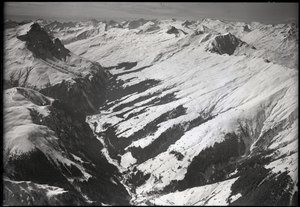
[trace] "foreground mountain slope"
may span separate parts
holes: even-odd
[[[6,87],[9,88],[4,91],[4,121],[5,125],[4,130],[4,198],[3,202],[7,205],[103,205],[108,204],[113,205],[128,204],[128,195],[127,191],[120,182],[120,175],[116,167],[108,163],[106,159],[101,154],[102,145],[94,136],[92,131],[85,122],[85,114],[95,111],[105,98],[106,73],[99,64],[77,56],[64,47],[58,39],[53,40],[37,23],[29,23],[13,27],[7,31],[5,62]]]
[[[126,204],[126,196],[127,192],[119,182],[119,175],[117,169],[108,163],[101,155],[102,144],[93,136],[92,131],[85,122],[85,117],[80,114],[71,111],[70,108],[59,101],[46,97],[34,90],[18,87],[6,90],[4,95],[5,105],[4,130],[5,134],[4,139],[4,177],[6,178],[4,184],[4,192],[5,194],[4,203],[8,205],[76,205],[110,203],[111,204]],[[28,189],[25,193],[22,189]],[[36,194],[40,196],[33,196]]]

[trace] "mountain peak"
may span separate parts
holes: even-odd
[[[29,31],[24,35],[17,36],[18,40],[25,41],[26,43],[27,48],[37,57],[41,58],[42,59],[53,59],[54,57],[58,59],[65,59],[67,55],[68,57],[70,51],[64,47],[60,40],[56,38],[53,43],[52,39],[46,31],[37,23],[33,23],[31,26]]]
[[[42,29],[40,25],[36,22],[32,24],[31,27],[31,31],[41,31]]]
[[[225,54],[232,55],[236,49],[238,47],[246,43],[242,41],[238,38],[229,32],[221,35],[217,35],[213,40],[211,43],[209,50],[209,51],[214,52],[220,54]]]

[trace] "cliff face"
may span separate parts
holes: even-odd
[[[232,34],[231,33],[227,33],[227,34],[220,35],[216,35],[211,41],[207,48],[207,52],[208,51],[222,55],[224,54],[233,55],[250,54],[254,52],[255,52],[256,48],[253,46],[251,46],[245,42],[241,40]]]
[[[55,58],[59,59],[63,59],[65,60],[67,56],[70,56],[70,51],[64,47],[58,38],[56,38],[53,42],[46,31],[42,29],[38,23],[35,23],[31,25],[31,29],[24,35],[17,36],[18,40],[25,41],[27,47],[36,57],[44,59],[50,58],[49,59]]]

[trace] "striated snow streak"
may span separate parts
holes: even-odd
[[[195,187],[184,191],[167,194],[149,201],[155,205],[187,205],[191,206],[214,205],[220,206],[221,205],[227,205],[229,204],[227,200],[231,193],[230,186],[239,178],[235,178],[221,182],[212,184],[199,187]],[[231,202],[237,198],[231,197]]]

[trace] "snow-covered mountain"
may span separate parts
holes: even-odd
[[[291,205],[297,204],[298,184],[298,27],[294,24],[265,25],[255,22],[249,24],[208,19],[199,21],[159,20],[138,19],[119,23],[114,21],[103,22],[95,20],[84,22],[71,22],[65,23],[44,21],[10,26],[5,30],[5,78],[8,84],[5,94],[5,161],[11,170],[6,171],[5,189],[10,192],[14,189],[26,188],[26,197],[31,201],[33,197],[27,188],[42,189],[41,193],[55,195],[42,202],[55,203],[68,203],[75,195],[77,204],[87,203],[91,200],[104,204],[127,204],[127,190],[130,196],[130,203],[136,205]],[[60,182],[33,178],[32,169],[45,167],[55,169],[61,178]],[[44,164],[22,165],[23,161],[34,162],[37,152],[45,157]],[[6,203],[15,202],[11,193],[6,198]],[[63,166],[71,168],[71,173],[66,173]],[[87,113],[86,121],[90,126],[89,130],[83,120]],[[27,68],[31,68],[29,73],[22,73]],[[103,178],[106,185],[98,184]],[[71,130],[65,135],[65,129]],[[74,185],[74,176],[78,180]],[[111,197],[115,193],[119,196]]]
[[[62,100],[76,111],[84,112],[82,111],[95,112],[98,104],[104,102],[105,92],[104,88],[107,75],[99,63],[90,61],[75,54],[66,48],[58,38],[51,37],[38,23],[31,23],[20,26],[7,29],[5,33],[5,69],[6,67],[5,78],[6,87],[17,86],[33,88],[41,92],[46,95]]]

